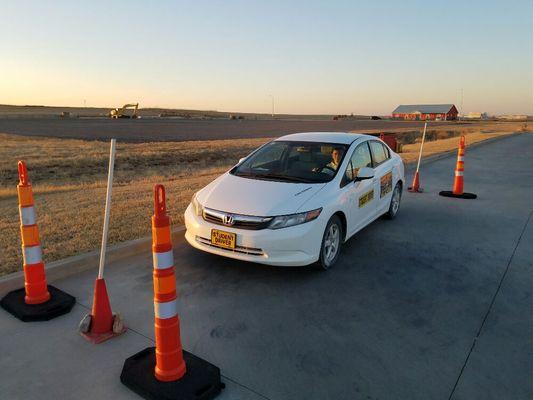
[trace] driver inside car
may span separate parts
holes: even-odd
[[[341,161],[343,153],[343,150],[338,148],[333,148],[331,155],[332,161],[327,164],[323,167],[318,167],[313,169],[314,172],[319,172],[317,171],[328,173],[326,174],[334,175],[339,167],[339,165]]]
[[[325,166],[335,171],[336,171],[342,158],[342,152],[343,151],[338,148],[334,148],[331,153],[332,161]]]

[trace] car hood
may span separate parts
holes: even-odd
[[[314,184],[280,182],[245,178],[226,173],[212,182],[198,193],[198,200],[204,207],[237,214],[257,216],[267,216],[284,215],[298,212],[300,207],[324,187],[326,183]]]

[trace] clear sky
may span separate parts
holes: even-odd
[[[83,106],[118,106],[127,102],[139,102],[142,107],[168,107],[268,113],[274,96],[276,113],[336,113],[385,114],[401,103],[461,103],[461,87],[464,91],[464,111],[487,111],[491,113],[533,113],[533,1],[420,1],[416,0],[388,1],[216,1],[0,1],[0,104],[34,104]]]

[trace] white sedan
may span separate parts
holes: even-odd
[[[375,137],[361,134],[316,132],[293,134],[281,137],[262,146],[243,159],[234,167],[197,192],[185,212],[186,239],[193,247],[210,253],[241,260],[280,266],[301,266],[318,262],[325,270],[334,265],[339,257],[341,244],[383,214],[392,219],[398,214],[404,182],[404,166],[401,158],[382,141]]]

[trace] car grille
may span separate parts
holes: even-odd
[[[249,255],[260,256],[264,256],[264,252],[260,248],[256,248],[241,246],[236,245],[235,249],[229,249],[218,246],[212,244],[210,239],[198,236],[195,237],[197,242],[206,245],[231,252]]]
[[[224,212],[207,208],[203,208],[203,219],[214,224],[250,230],[259,230],[267,228],[273,217],[265,217],[249,216]]]

